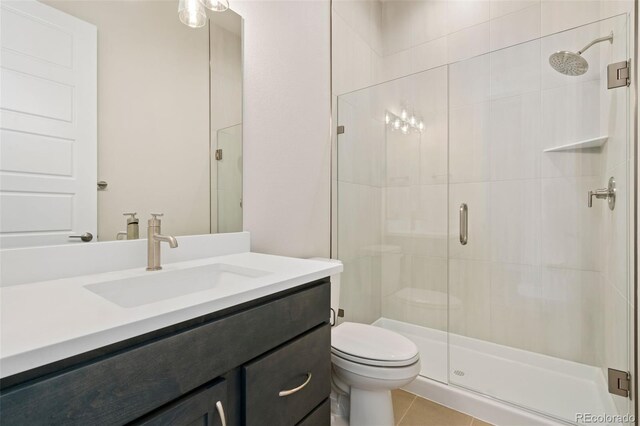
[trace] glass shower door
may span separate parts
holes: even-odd
[[[217,167],[216,187],[217,233],[238,232],[242,231],[242,124],[237,124],[217,131],[217,148],[215,152]]]
[[[630,411],[629,399],[607,392],[607,369],[630,370],[629,328],[632,297],[629,270],[630,235],[629,88],[607,89],[607,64],[628,60],[627,15],[616,17],[449,65],[449,343],[449,383],[572,423],[584,422],[585,415],[623,415]],[[557,51],[574,51],[613,31],[613,41],[596,44],[582,55],[589,62],[588,72],[579,76],[566,76],[551,68],[548,56]],[[606,198],[594,198],[592,208],[588,204],[588,192],[606,188],[611,177],[616,181],[615,207],[612,211]]]
[[[345,314],[344,320],[371,324],[400,333],[415,342],[423,359],[421,375],[442,382],[447,382],[447,314],[448,304],[447,273],[447,67],[443,66],[339,96],[337,102],[338,124],[343,130],[337,137],[337,256],[343,263],[340,302]]]

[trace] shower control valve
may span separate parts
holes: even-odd
[[[612,176],[609,180],[607,188],[599,189],[594,190],[596,191],[588,191],[588,207],[591,208],[593,204],[593,199],[594,195],[597,199],[607,199],[610,210],[614,210],[615,206],[616,190],[615,180]]]

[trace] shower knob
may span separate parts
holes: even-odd
[[[607,188],[599,189],[592,191],[588,191],[588,207],[591,208],[593,204],[593,197],[600,199],[607,199],[610,210],[614,210],[615,206],[616,190],[615,180],[612,176],[609,180]]]

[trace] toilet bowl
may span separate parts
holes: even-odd
[[[408,339],[394,332],[370,325],[346,322],[332,329],[332,347],[331,352],[334,392],[341,393],[343,399],[348,398],[348,404],[343,401],[348,407],[349,425],[354,426],[391,426],[395,424],[391,396],[391,390],[399,388],[413,381],[420,372],[420,362],[418,350],[415,344]]]
[[[418,348],[412,341],[395,332],[371,325],[349,322],[345,322],[332,328],[332,346],[331,350],[332,370],[332,421],[333,425],[345,424],[347,418],[350,426],[391,426],[395,425],[391,395],[391,390],[399,388],[413,381],[420,373],[420,362]],[[340,275],[331,276],[331,321],[339,310]],[[329,259],[317,259],[313,260],[340,261]]]

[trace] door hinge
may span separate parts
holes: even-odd
[[[215,159],[219,161],[222,160],[223,156],[223,154],[222,149],[216,149],[215,154]]]
[[[608,368],[608,389],[609,393],[625,397],[630,397],[631,381],[631,376],[629,372]]]
[[[338,135],[346,133],[345,132],[345,126],[343,125],[341,125],[337,127],[337,133]]]
[[[607,85],[608,89],[629,86],[631,81],[630,76],[630,61],[616,62],[618,63],[609,64],[607,68]]]

